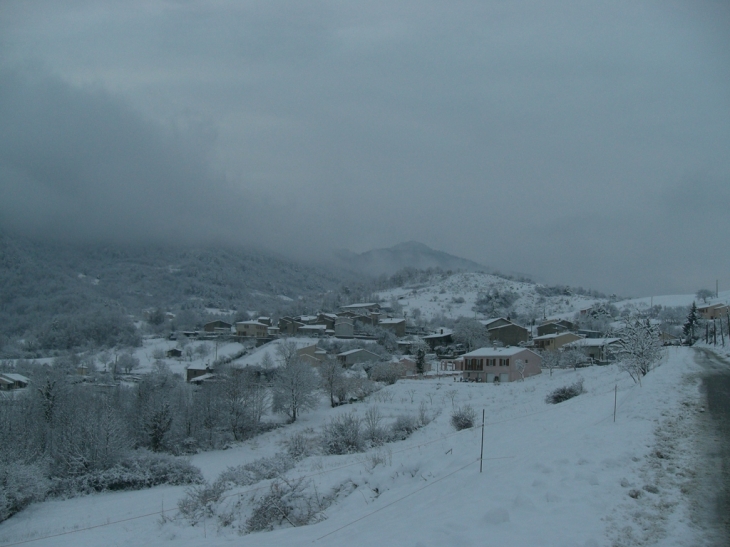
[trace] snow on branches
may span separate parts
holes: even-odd
[[[641,384],[641,378],[654,368],[663,355],[663,348],[657,327],[651,324],[649,320],[637,320],[628,320],[620,339],[618,355],[620,359],[619,368],[628,373],[635,382]]]

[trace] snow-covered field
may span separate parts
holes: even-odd
[[[330,410],[323,400],[318,410],[304,414],[296,424],[275,430],[227,451],[203,453],[191,458],[210,481],[228,466],[239,465],[282,450],[281,442],[295,431],[317,432],[335,414],[353,412],[363,415],[368,406],[377,406],[388,422],[401,413],[417,415],[421,406],[435,419],[406,440],[360,454],[344,456],[312,456],[301,461],[288,477],[308,476],[324,496],[337,486],[342,492],[325,511],[325,520],[313,525],[242,536],[212,519],[193,527],[177,515],[176,503],[186,490],[181,487],[160,487],[138,492],[107,493],[80,498],[36,504],[0,525],[0,545],[74,546],[171,545],[191,546],[216,545],[298,546],[303,544],[349,546],[396,545],[420,546],[467,545],[521,546],[700,545],[702,531],[691,523],[689,502],[682,491],[691,491],[694,466],[701,465],[693,440],[693,423],[702,403],[692,349],[671,347],[664,362],[636,386],[613,366],[558,371],[505,385],[455,383],[449,378],[401,381],[370,396],[368,401]],[[481,428],[456,432],[450,424],[452,408],[467,405],[485,414],[483,473],[479,472]],[[545,404],[545,395],[574,381],[583,378],[586,393],[557,405]],[[614,386],[618,385],[618,408],[614,424]],[[244,504],[251,492],[240,495]]]
[[[244,349],[242,343],[226,341],[219,342],[207,340],[190,340],[184,348],[190,348],[191,352],[189,357],[185,355],[179,358],[171,358],[165,357],[161,360],[167,364],[172,372],[184,375],[187,367],[192,366],[198,366],[212,363],[217,358],[234,355]],[[154,354],[158,351],[166,352],[171,349],[180,347],[177,342],[161,338],[145,338],[141,347],[134,349],[132,353],[139,361],[139,367],[132,372],[138,374],[149,373],[152,369],[155,359]],[[200,347],[204,351],[194,351]]]

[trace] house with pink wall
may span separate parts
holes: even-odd
[[[488,382],[510,382],[523,378],[517,367],[517,361],[521,360],[525,365],[524,374],[525,378],[541,373],[541,359],[540,355],[531,350],[520,347],[504,347],[500,348],[486,347],[465,354],[457,361],[459,369],[462,370],[462,377],[465,381]]]

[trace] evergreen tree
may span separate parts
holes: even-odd
[[[425,367],[425,350],[422,348],[418,348],[416,355],[416,369],[418,374],[421,375],[424,373]]]
[[[686,321],[683,326],[683,333],[687,339],[690,345],[694,342],[695,338],[695,327],[698,326],[699,322],[697,311],[697,307],[695,302],[693,302],[688,315]]]

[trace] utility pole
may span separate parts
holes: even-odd
[[[480,473],[482,473],[483,467],[483,459],[484,437],[484,431],[485,413],[485,409],[483,409],[482,427],[481,438],[481,442],[480,463]]]
[[[719,281],[720,280],[716,279],[716,298],[719,298]]]

